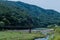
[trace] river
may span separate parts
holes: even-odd
[[[53,38],[54,35],[53,34],[49,35],[46,33],[52,32],[52,29],[40,29],[39,31],[46,35],[46,37],[44,38],[38,38],[34,40],[49,40],[49,37]]]

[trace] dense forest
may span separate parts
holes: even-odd
[[[26,28],[24,29],[29,28],[33,28],[44,27],[48,27],[46,26],[51,25],[55,24],[60,25],[60,13],[54,10],[48,9],[44,9],[40,7],[33,5],[21,2],[17,1],[18,2],[8,1],[0,1],[0,28],[10,28],[14,29],[15,28],[21,29],[24,28],[22,29]]]

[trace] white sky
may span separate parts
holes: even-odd
[[[15,1],[20,1],[31,4],[36,5],[43,8],[49,9],[53,9],[60,12],[60,0],[12,0]]]

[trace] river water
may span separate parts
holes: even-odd
[[[38,38],[34,40],[49,40],[49,36],[48,34],[45,38]],[[50,35],[52,39],[54,37],[53,33],[52,35]]]
[[[49,37],[53,38],[54,35],[53,34],[51,35],[47,35],[47,32],[48,33],[52,31],[49,29],[44,29],[42,30],[38,30],[41,32],[46,35],[48,36],[44,37],[46,38],[38,38],[34,40],[49,40]]]

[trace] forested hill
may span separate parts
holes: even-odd
[[[15,28],[12,26],[15,26],[17,28],[26,28],[33,27],[31,28],[42,27],[47,27],[49,25],[58,24],[59,26],[60,22],[60,13],[54,10],[49,9],[45,9],[34,5],[32,5],[25,3],[17,1],[18,2],[8,1],[0,1],[0,27],[10,26],[10,28]]]

